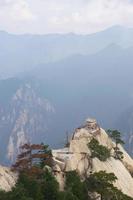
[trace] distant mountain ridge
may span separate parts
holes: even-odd
[[[48,98],[52,98],[56,103],[60,109],[64,109],[64,113],[63,116],[68,116],[65,118],[69,118],[68,107],[70,112],[74,113],[75,118],[73,123],[75,123],[76,117],[79,121],[89,113],[92,116],[96,116],[103,126],[107,128],[118,128],[125,134],[126,138],[126,146],[128,150],[132,155],[133,150],[130,149],[133,143],[133,139],[131,142],[132,134],[129,127],[128,118],[131,120],[130,124],[133,123],[132,117],[128,116],[125,120],[125,124],[121,117],[124,111],[133,106],[132,99],[132,89],[133,81],[132,77],[133,71],[132,65],[133,61],[133,46],[125,49],[120,47],[119,45],[112,44],[107,47],[101,51],[93,55],[76,55],[58,62],[41,65],[36,67],[36,69],[30,72],[30,76],[39,79],[45,88],[46,84],[49,91]],[[53,94],[56,88],[57,94],[63,94],[64,98],[60,95],[57,100]],[[122,119],[121,126],[118,126],[117,121]],[[64,106],[63,108],[62,105],[58,105],[61,101]],[[79,114],[80,112],[80,117],[77,117]],[[69,127],[69,124],[66,126]]]
[[[129,29],[121,27],[113,27],[104,31],[90,35],[80,35],[70,34],[62,35],[58,34],[52,35],[16,35],[0,32],[0,73],[6,74],[5,79],[0,81],[0,127],[2,142],[0,147],[2,155],[1,160],[4,160],[7,155],[13,160],[18,150],[18,145],[21,141],[18,142],[18,134],[23,132],[24,138],[32,138],[32,141],[38,139],[38,141],[48,141],[52,147],[60,143],[64,143],[64,136],[66,131],[70,132],[88,116],[95,116],[103,127],[108,128],[120,128],[122,132],[126,135],[126,147],[131,154],[133,153],[130,147],[133,143],[129,141],[130,136],[129,131],[129,126],[121,122],[123,126],[118,126],[117,122],[124,111],[133,106],[132,99],[132,89],[133,81],[132,77],[133,71],[132,65],[133,61],[133,40],[132,36],[133,29]],[[22,99],[12,100],[18,91],[22,91]],[[38,133],[34,134],[35,130],[33,126],[33,121],[38,123]],[[51,111],[47,111],[47,105],[51,105]],[[14,128],[19,120],[19,125],[17,129]],[[24,115],[27,121],[23,121]],[[31,88],[26,88],[28,84]],[[8,78],[12,76],[16,78]],[[45,124],[47,129],[44,128]]]
[[[1,135],[0,148],[1,156],[0,161],[6,163],[14,163],[16,156],[19,152],[19,147],[23,144],[29,142],[40,142],[45,140],[45,133],[49,132],[49,127],[52,121],[52,116],[54,116],[55,110],[53,105],[46,99],[42,98],[36,93],[35,89],[29,82],[21,81],[17,79],[11,79],[3,81],[4,82],[0,81],[0,89],[3,86],[6,90],[2,90],[4,95],[5,91],[8,95],[6,95],[5,102],[0,101],[0,131]],[[12,82],[12,91],[10,86],[9,88],[8,81],[11,85]],[[10,95],[7,93],[9,89]],[[3,85],[7,83],[7,86]]]
[[[103,31],[96,33],[88,35],[77,35],[72,33],[66,34],[58,34],[36,35],[27,34],[21,35],[17,35],[11,34],[1,31],[0,34],[0,72],[3,77],[13,76],[18,73],[34,68],[38,64],[58,61],[62,59],[67,58],[76,54],[86,55],[87,54],[94,54],[100,51],[108,46],[113,43],[114,44],[119,45],[124,48],[128,48],[129,46],[133,46],[133,41],[132,37],[133,33],[133,29],[124,28],[124,27],[115,26]]]

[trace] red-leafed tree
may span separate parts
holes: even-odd
[[[20,153],[17,157],[16,163],[12,166],[12,170],[19,172],[24,172],[29,174],[30,175],[41,174],[45,165],[52,166],[52,154],[50,148],[49,150],[49,146],[42,144],[25,144],[20,147]]]

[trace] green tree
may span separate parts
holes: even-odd
[[[123,159],[123,152],[120,151],[119,144],[123,145],[124,143],[124,142],[121,138],[121,133],[117,130],[107,130],[107,132],[112,139],[113,139],[115,143],[114,152],[114,158],[117,159],[121,159],[119,160]]]
[[[75,197],[79,200],[87,200],[89,198],[88,195],[88,191],[85,183],[83,182],[81,182],[80,178],[77,172],[75,171],[69,171],[71,172],[67,172],[66,175],[66,185],[65,190],[71,192],[69,193],[73,194],[73,198],[75,199]]]
[[[26,144],[21,147],[23,151],[22,151],[20,155],[18,155],[17,161],[13,167],[13,170],[15,170],[20,173],[19,174],[19,178],[15,187],[10,194],[11,196],[7,199],[10,200],[19,200],[58,200],[59,190],[59,185],[55,178],[52,174],[53,173],[49,171],[47,167],[45,169],[43,168],[47,165],[51,166],[52,162],[52,155],[51,151],[47,145],[41,144]]]
[[[1,190],[0,193],[0,200],[10,200],[10,196],[9,192],[6,192]]]
[[[85,182],[86,182],[87,187],[90,192],[96,192],[101,195],[101,200],[133,200],[133,198],[130,197],[122,193],[121,190],[117,189],[114,185],[114,184],[117,179],[117,177],[112,173],[107,173],[104,171],[101,171],[94,173],[89,176],[86,180]]]
[[[15,190],[16,189],[20,188],[23,189],[25,192],[26,196],[32,198],[30,199],[39,200],[43,200],[43,195],[41,189],[41,184],[42,180],[41,179],[39,180],[33,177],[30,177],[23,173],[20,174]]]
[[[59,187],[58,183],[55,178],[50,172],[45,170],[45,171],[41,177],[39,179],[35,177],[28,176],[27,174],[21,173],[19,177],[18,181],[15,187],[11,192],[9,196],[8,200],[45,200],[58,200],[59,194]]]
[[[12,170],[15,171],[19,172],[20,174],[23,173],[24,173],[32,177],[32,176],[36,176],[38,177],[42,175],[43,173],[43,167],[47,165],[51,167],[52,165],[52,154],[50,149],[48,145],[44,145],[43,143],[41,144],[25,144],[20,147],[21,151],[21,152],[17,157],[16,163],[12,166]]]
[[[105,161],[109,158],[110,158],[110,150],[106,147],[102,145],[101,146],[97,140],[93,138],[88,145],[89,149],[90,147],[91,153],[92,158],[98,157],[96,158],[100,159],[98,160]]]
[[[59,190],[59,185],[55,178],[52,174],[53,173],[50,173],[47,169],[44,174],[42,185],[42,189],[43,195],[45,200],[58,200]]]
[[[101,171],[90,175],[88,179],[87,177],[86,183],[89,191],[92,192],[96,192],[101,195],[101,200],[104,200],[106,196],[108,196],[113,187],[113,184],[117,179],[113,173],[111,173],[109,174],[104,171]]]
[[[40,158],[40,166],[42,170],[46,165],[47,165],[51,167],[52,167],[52,152],[48,145],[44,145],[44,143],[41,143],[42,147],[42,148],[39,152],[39,154],[46,155],[48,156],[46,157],[44,157]]]
[[[79,200],[72,192],[68,191],[63,191],[65,192],[60,192],[58,198],[58,200]],[[86,200],[87,200],[87,199],[86,198]]]

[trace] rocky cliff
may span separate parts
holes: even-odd
[[[122,161],[121,160],[117,160],[112,156],[104,162],[101,161],[97,158],[91,158],[91,152],[89,148],[88,147],[88,143],[92,140],[90,139],[95,138],[100,144],[105,146],[109,148],[113,153],[113,148],[115,145],[114,143],[104,130],[101,128],[99,126],[95,120],[87,120],[85,124],[77,129],[75,131],[70,142],[69,146],[66,148],[57,150],[53,150],[54,163],[54,167],[55,175],[57,179],[60,184],[61,189],[63,190],[64,185],[65,173],[67,171],[75,170],[78,172],[82,179],[90,174],[94,172],[97,172],[101,170],[108,172],[108,173],[113,172],[118,179],[115,184],[122,192],[132,197],[133,197],[133,179],[130,172],[132,171],[133,167],[133,161],[131,157],[125,151],[122,146],[118,146],[123,153],[124,157]]]
[[[16,174],[12,172],[11,171],[10,169],[6,167],[0,166],[0,190],[9,191],[11,190],[14,185],[15,187],[15,185],[17,178],[17,174]]]
[[[29,84],[25,83],[25,84],[20,85],[12,95],[8,101],[5,105],[0,104],[0,127],[1,139],[0,144],[1,148],[0,150],[3,157],[1,157],[1,161],[5,160],[9,162],[9,161],[13,163],[17,154],[19,153],[19,147],[23,144],[27,142],[36,143],[44,141],[45,135],[46,131],[47,132],[50,125],[51,120],[51,116],[53,115],[55,111],[53,105],[46,99],[42,98],[38,95],[33,87]]]

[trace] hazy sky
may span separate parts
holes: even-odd
[[[5,30],[9,32],[18,33],[40,33],[38,34],[56,32],[62,33],[63,32],[89,33],[95,32],[114,25],[122,25],[130,27],[133,27],[133,0],[0,0],[0,30]]]

